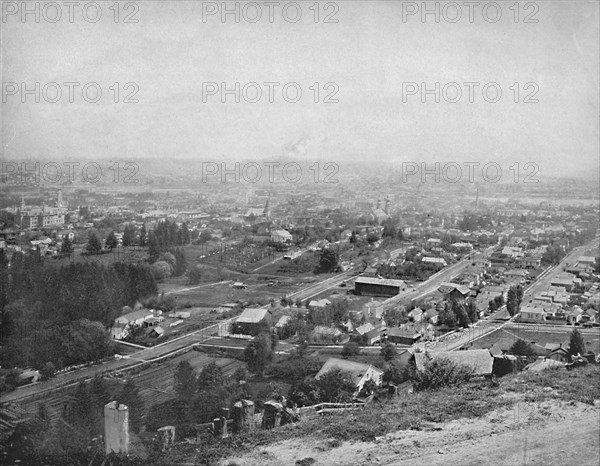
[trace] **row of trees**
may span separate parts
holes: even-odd
[[[453,300],[451,299],[444,302],[443,306],[438,311],[438,322],[442,325],[452,328],[459,327],[466,328],[479,320],[479,315],[475,303],[471,300],[464,301],[460,300]]]
[[[440,266],[434,263],[422,262],[420,257],[411,257],[410,250],[407,253],[405,262],[401,264],[393,266],[388,264],[382,264],[376,272],[384,278],[395,279],[404,279],[402,280],[414,279],[422,281],[427,280],[432,275],[439,271]]]
[[[166,221],[157,222],[155,229],[148,234],[148,242],[150,262],[155,262],[159,257],[162,251],[166,251],[174,247],[186,245],[190,243],[191,237],[187,224],[184,222],[179,227],[176,223],[165,220]]]
[[[221,407],[230,407],[233,402],[245,395],[244,390],[238,383],[246,378],[246,374],[243,368],[238,369],[232,376],[225,376],[221,368],[215,363],[211,363],[204,367],[198,375],[188,361],[183,361],[178,364],[174,376],[174,387],[176,398],[151,407],[146,418],[146,430],[153,431],[165,425],[175,425],[178,430],[178,435],[195,434],[194,424],[209,422],[219,415]]]
[[[512,317],[518,313],[522,302],[524,291],[520,284],[509,288],[507,295],[506,305],[508,313]]]
[[[161,254],[157,261],[152,264],[152,270],[156,279],[160,280],[174,276],[181,276],[185,274],[187,270],[187,260],[183,248],[173,248],[168,251]]]
[[[74,364],[95,360],[110,354],[106,329],[120,313],[124,305],[133,305],[138,298],[156,295],[157,288],[151,269],[148,265],[116,263],[108,266],[96,263],[75,263],[60,267],[46,266],[34,256],[25,256],[16,252],[9,267],[0,259],[0,335],[2,342],[0,353],[0,364],[4,367],[33,367],[41,370],[50,361],[57,369]]]

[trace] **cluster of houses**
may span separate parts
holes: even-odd
[[[572,324],[592,325],[600,322],[600,317],[597,310],[600,306],[600,292],[598,283],[592,283],[586,288],[583,277],[587,278],[593,274],[591,268],[596,259],[585,255],[579,257],[573,265],[567,267],[566,271],[550,279],[550,286],[536,294],[533,299],[521,308],[520,318],[521,322],[537,323],[544,322]],[[572,298],[577,299],[577,304],[573,304]]]
[[[162,337],[165,333],[166,321],[163,311],[156,309],[148,309],[144,307],[138,301],[133,307],[125,306],[120,316],[116,318],[110,331],[111,338],[118,340],[126,339],[129,336],[137,329],[142,329],[145,337],[156,338]],[[176,327],[190,317],[191,313],[187,311],[172,311],[167,316],[171,321],[168,327]]]

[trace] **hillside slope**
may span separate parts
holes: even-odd
[[[472,382],[457,388],[406,395],[391,401],[372,404],[363,411],[308,418],[298,423],[270,431],[258,431],[229,447],[217,464],[224,466],[274,465],[428,465],[456,464],[465,465],[597,465],[600,459],[600,366],[589,366],[571,372],[561,369],[535,373],[523,373],[507,376],[496,382]],[[209,459],[201,453],[199,459]]]
[[[432,425],[421,430],[397,431],[378,438],[375,442],[347,441],[340,443],[332,439],[292,439],[262,448],[242,456],[221,461],[221,465],[291,465],[296,464],[333,465],[404,465],[445,466],[449,464],[472,465],[597,465],[600,458],[600,402],[595,406],[574,402],[551,401],[529,402],[490,412],[484,418],[462,419]]]

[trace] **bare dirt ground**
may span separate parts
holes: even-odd
[[[373,442],[341,442],[331,439],[295,439],[264,447],[246,455],[221,461],[221,465],[249,466],[259,464],[266,466],[275,465],[389,465],[423,466],[450,465],[598,465],[600,461],[600,400],[596,400],[595,406],[553,400],[544,402],[528,403],[519,403],[511,408],[494,411],[482,418],[456,420],[451,422],[432,424],[420,431],[398,431],[377,439]]]

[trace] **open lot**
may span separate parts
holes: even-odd
[[[503,346],[509,346],[520,338],[527,342],[543,347],[548,343],[561,343],[569,340],[573,327],[565,326],[564,330],[549,329],[545,329],[543,325],[535,326],[522,326],[515,324],[494,331],[472,342],[473,347],[489,347],[495,344]],[[582,334],[587,349],[598,353],[600,350],[600,329],[579,329]]]
[[[316,282],[319,278],[314,276],[302,278],[296,278],[260,274],[236,275],[234,279],[223,280],[218,282],[204,283],[197,285],[188,285],[186,279],[181,277],[173,278],[159,283],[159,293],[163,292],[177,296],[178,303],[188,303],[193,306],[208,307],[217,307],[225,303],[248,302],[259,304],[268,304],[272,298],[278,302],[283,296],[297,291],[309,284]],[[243,282],[246,287],[237,289],[232,286],[235,281]]]

